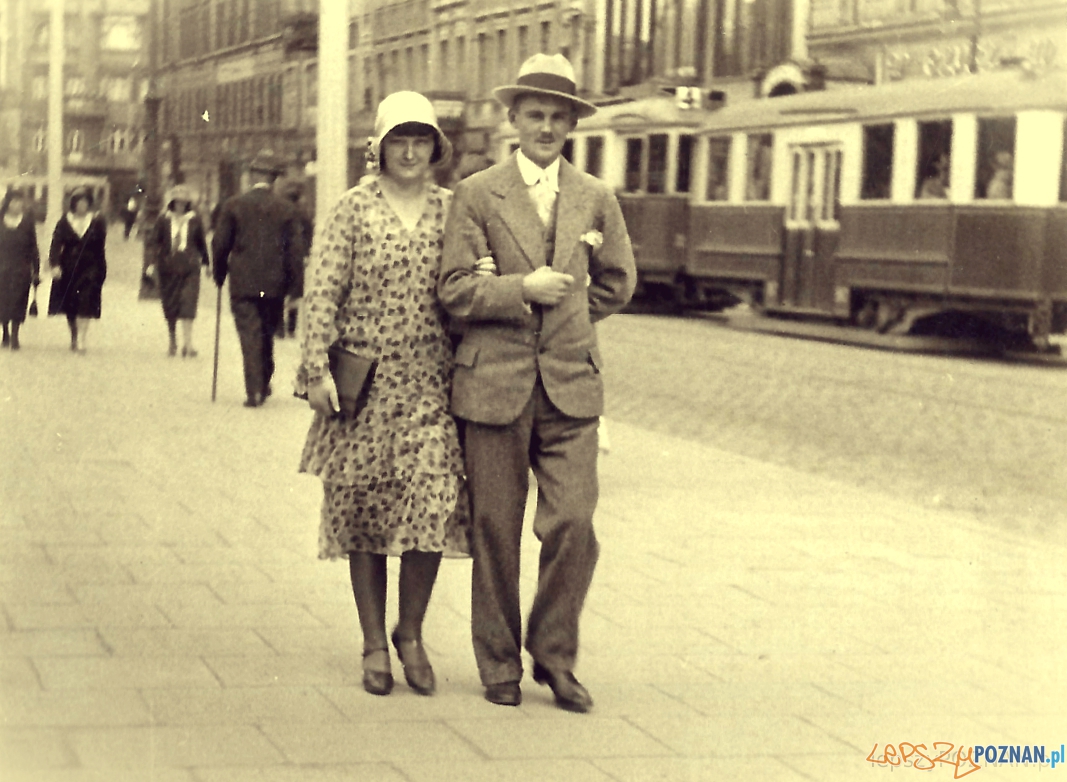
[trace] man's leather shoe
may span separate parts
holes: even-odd
[[[485,699],[490,702],[495,704],[509,706],[517,706],[521,704],[522,696],[520,687],[517,682],[506,682],[488,685],[485,687]]]
[[[539,684],[547,684],[553,692],[557,705],[564,710],[580,713],[586,713],[593,705],[593,701],[587,690],[581,685],[570,671],[554,672],[535,662],[533,672],[533,679]]]
[[[245,407],[253,408],[262,405],[263,401],[262,397],[258,394],[255,394],[248,396],[244,404]]]

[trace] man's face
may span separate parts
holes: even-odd
[[[529,94],[518,98],[509,114],[509,120],[518,133],[519,146],[524,155],[537,165],[547,168],[559,155],[569,133],[575,128],[577,121],[576,111],[572,103],[564,99],[545,95]]]

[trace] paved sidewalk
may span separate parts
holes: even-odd
[[[0,779],[4,782],[333,782],[530,781],[863,780],[918,771],[873,766],[864,759],[890,742],[1060,746],[1067,738],[1067,678],[1063,669],[1067,590],[1064,551],[980,527],[963,516],[932,511],[617,423],[610,428],[613,450],[601,463],[602,498],[597,520],[602,556],[584,617],[579,676],[597,700],[593,714],[575,716],[554,708],[549,692],[526,679],[523,707],[508,710],[482,701],[469,640],[469,561],[445,561],[425,629],[440,688],[435,698],[416,697],[401,681],[390,698],[374,698],[361,690],[358,622],[343,563],[316,560],[318,482],[294,471],[311,413],[285,387],[298,354],[293,340],[280,342],[276,393],[262,410],[245,410],[233,321],[224,314],[219,399],[210,401],[214,288],[204,285],[197,360],[169,359],[158,302],[137,302],[133,286],[119,277],[105,289],[104,313],[85,356],[69,352],[64,322],[42,317],[26,325],[21,352],[0,351],[0,608]],[[986,767],[968,779],[1030,779],[1039,769]],[[538,550],[528,534],[523,595],[531,598]],[[925,777],[951,780],[954,769],[941,765]]]

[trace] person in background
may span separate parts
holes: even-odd
[[[519,150],[506,160],[457,183],[445,235],[437,294],[449,314],[460,323],[462,339],[456,352],[451,412],[463,421],[466,471],[472,505],[472,637],[486,701],[512,707],[521,704],[522,638],[519,572],[521,535],[531,467],[537,479],[538,497],[533,529],[541,544],[537,590],[527,624],[525,647],[533,658],[533,680],[550,687],[559,708],[586,713],[594,701],[572,672],[577,659],[579,615],[600,553],[592,523],[597,501],[598,420],[603,411],[602,365],[593,324],[626,306],[637,282],[634,256],[619,204],[608,185],[576,169],[560,155],[579,118],[595,114],[596,107],[578,97],[573,68],[563,55],[536,54],[522,65],[516,84],[494,90],[518,136]]]
[[[132,229],[136,222],[139,210],[139,204],[136,196],[131,196],[128,200],[122,212],[122,218],[124,226],[124,239],[128,240]]]
[[[169,339],[168,356],[175,356],[178,351],[176,326],[181,323],[182,339],[182,358],[198,356],[193,343],[193,325],[197,312],[200,287],[200,269],[208,269],[209,258],[204,227],[201,218],[192,208],[194,197],[189,187],[179,183],[168,190],[164,198],[165,208],[146,237],[153,261],[146,271],[150,276],[155,270],[158,274],[163,312],[168,327]]]
[[[10,188],[6,194],[0,208],[0,321],[2,325],[2,347],[20,350],[19,332],[27,311],[30,287],[39,284],[40,259],[33,215],[26,207],[25,195],[20,188]]]
[[[994,170],[987,185],[986,194],[986,199],[1011,199],[1013,188],[1013,170],[1014,164],[1013,155],[1005,150],[995,153],[994,160]]]
[[[318,555],[324,559],[347,558],[363,640],[363,686],[370,694],[387,695],[393,688],[389,640],[396,649],[409,685],[422,696],[435,692],[435,677],[423,644],[422,627],[442,556],[466,556],[469,549],[469,521],[457,425],[447,408],[453,355],[443,313],[435,294],[442,236],[451,193],[433,183],[432,168],[447,164],[451,146],[440,129],[430,101],[418,93],[404,91],[388,95],[378,107],[373,147],[381,172],[365,177],[327,213],[310,257],[307,276],[302,366],[296,382],[298,396],[304,390],[315,413],[300,462],[300,471],[320,477],[324,488]],[[337,392],[328,367],[327,350],[336,343],[379,364],[364,409],[351,419],[337,417]],[[386,630],[387,555],[400,557],[398,622],[390,637]]]
[[[271,151],[262,151],[252,161],[249,172],[252,185],[249,191],[229,199],[223,204],[212,240],[213,274],[217,286],[221,288],[229,274],[230,303],[242,350],[246,396],[245,407],[260,407],[272,393],[271,382],[274,371],[274,336],[283,316],[285,297],[294,289],[302,275],[303,247],[298,215],[294,204],[271,191],[273,182],[286,169]]]
[[[49,267],[53,279],[49,298],[48,315],[66,315],[71,336],[71,350],[83,353],[87,350],[87,336],[90,323],[100,318],[102,311],[102,288],[107,275],[106,246],[107,222],[102,214],[92,212],[93,201],[90,190],[78,186],[69,197],[69,211],[58,220],[54,230],[49,253]]]
[[[932,170],[922,183],[919,194],[919,199],[948,199],[950,192],[949,186],[950,166],[950,158],[948,153],[943,153],[931,164]]]
[[[307,256],[312,244],[314,226],[306,204],[304,193],[304,183],[296,181],[286,182],[283,188],[283,195],[295,205],[298,213],[298,220],[302,236],[301,247],[305,251],[301,259],[301,273],[286,298],[284,315],[277,334],[279,338],[290,337],[295,339],[299,310],[303,294],[304,272]]]

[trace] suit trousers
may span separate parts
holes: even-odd
[[[246,393],[250,398],[258,394],[265,395],[274,372],[273,343],[274,335],[283,316],[284,299],[268,297],[231,298],[231,310],[233,314],[242,352]]]
[[[537,482],[537,503],[533,529],[541,544],[537,590],[528,620],[526,647],[535,660],[551,670],[572,671],[577,656],[579,618],[600,551],[592,524],[598,497],[597,464],[597,418],[574,418],[564,415],[549,399],[539,379],[530,398],[517,420],[501,427],[467,421],[464,433],[465,458],[473,515],[472,544],[472,638],[480,676],[484,685],[521,681],[523,669],[521,656],[520,547],[531,467]]]

